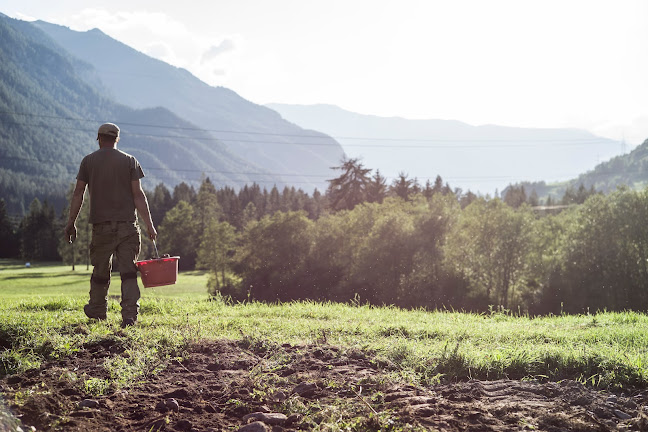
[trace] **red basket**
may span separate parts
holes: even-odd
[[[162,286],[175,284],[177,280],[178,270],[178,264],[179,256],[175,256],[173,257],[166,257],[141,261],[137,261],[136,264],[140,272],[143,285],[147,288],[152,287]]]

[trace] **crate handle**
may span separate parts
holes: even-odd
[[[158,259],[160,258],[156,244],[156,242],[157,241],[153,240],[152,239],[155,250],[156,254],[156,258]]]

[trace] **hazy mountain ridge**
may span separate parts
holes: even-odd
[[[284,119],[273,110],[247,101],[231,90],[221,87],[211,87],[186,71],[150,57],[111,38],[97,29],[85,32],[77,32],[61,26],[39,21],[35,24],[69,52],[94,66],[104,86],[118,102],[138,108],[162,106],[204,129],[224,143],[232,153],[279,176],[284,175],[283,182],[297,184],[305,189],[326,188],[326,180],[331,174],[330,167],[337,165],[344,155],[342,147],[334,140],[320,132],[308,131]],[[312,136],[316,136],[316,146],[310,141]]]
[[[622,150],[621,143],[577,129],[552,129],[508,127],[493,125],[474,126],[455,120],[413,120],[396,117],[382,117],[353,113],[331,105],[303,105],[267,104],[285,118],[303,127],[320,130],[336,138],[342,145],[349,156],[361,157],[366,167],[380,170],[382,174],[391,177],[403,171],[423,183],[439,174],[453,186],[491,194],[497,189],[501,190],[509,184],[524,181],[565,181],[593,168],[599,162],[620,154]]]
[[[101,94],[84,80],[94,76],[94,67],[71,56],[40,30],[29,23],[0,16],[0,103],[0,196],[6,200],[8,209],[12,213],[21,213],[34,197],[50,200],[59,210],[65,202],[64,196],[69,184],[73,183],[81,157],[96,149],[96,129],[101,122],[109,120],[119,123],[123,131],[119,147],[139,158],[147,174],[144,185],[150,188],[163,179],[170,187],[184,180],[200,181],[201,172],[205,171],[217,183],[235,185],[254,181],[248,176],[236,172],[265,172],[231,154],[224,146],[207,133],[164,108],[144,109],[136,110],[114,102]],[[163,131],[143,125],[161,123],[169,127]],[[266,175],[262,178],[277,181],[278,177]]]

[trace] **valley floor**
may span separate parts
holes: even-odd
[[[110,288],[108,321],[90,322],[82,312],[88,293],[89,269],[72,270],[55,263],[33,263],[28,269],[22,262],[0,261],[0,405],[0,431],[78,431],[360,431],[635,431],[648,430],[648,315],[629,311],[540,317],[519,316],[508,313],[471,314],[452,311],[407,310],[356,304],[322,303],[310,301],[273,304],[255,302],[235,303],[207,296],[205,272],[181,272],[176,285],[143,290],[138,326],[120,329],[119,284]]]

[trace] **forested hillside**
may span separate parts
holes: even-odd
[[[621,186],[626,186],[632,189],[639,190],[648,185],[648,139],[628,154],[617,156],[608,161],[599,164],[592,170],[588,171],[569,181],[555,184],[548,184],[544,182],[523,182],[516,186],[523,186],[528,193],[535,190],[538,196],[545,200],[551,196],[554,200],[570,190],[575,191],[582,185],[587,189],[591,188],[604,193],[610,192]]]
[[[104,87],[116,101],[135,108],[164,107],[185,119],[208,131],[211,136],[222,141],[229,151],[254,165],[263,167],[280,179],[279,184],[297,185],[305,190],[325,189],[330,167],[336,165],[344,155],[342,147],[332,138],[319,132],[304,129],[285,120],[273,110],[247,101],[230,89],[209,86],[188,72],[147,56],[111,38],[97,29],[85,32],[77,32],[61,26],[39,21],[33,24],[43,30],[69,52],[93,65]],[[256,181],[271,187],[263,178],[255,177]]]
[[[65,203],[65,193],[69,184],[73,182],[82,156],[97,149],[96,132],[98,125],[106,121],[118,123],[122,129],[120,148],[138,157],[147,175],[144,184],[152,187],[162,180],[171,187],[183,181],[199,184],[203,172],[220,185],[240,186],[255,180],[273,182],[278,178],[230,153],[218,140],[164,108],[133,109],[116,103],[98,92],[95,87],[87,83],[97,73],[91,66],[70,56],[40,30],[29,23],[0,16],[0,152],[0,193],[10,214],[24,214],[33,198],[47,201],[60,211]]]

